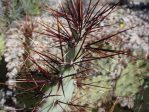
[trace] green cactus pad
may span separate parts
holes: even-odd
[[[94,77],[90,76],[92,77],[86,79],[82,81],[83,84],[82,83],[82,88],[77,88],[75,91],[74,96],[72,100],[74,104],[78,104],[84,106],[86,105],[92,108],[92,109],[97,107],[98,105],[98,103],[105,103],[111,100],[112,87],[111,85],[110,78],[107,76],[102,76],[98,75],[100,76]],[[88,111],[86,112],[90,112],[92,110],[88,110],[89,109],[88,108],[84,108],[87,109]],[[86,85],[83,85],[84,83]],[[91,85],[88,85],[89,84]]]
[[[120,77],[117,82],[116,87],[116,88],[115,92],[116,96],[132,96],[136,94],[138,91],[139,93],[139,87],[141,87],[142,86],[144,82],[144,78],[145,76],[149,76],[149,63],[141,60],[136,61],[138,62],[133,63],[129,63],[128,65],[123,71]]]

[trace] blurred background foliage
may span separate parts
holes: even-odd
[[[43,8],[42,8],[44,4],[48,2],[48,0],[6,0],[2,2],[4,3],[3,4],[5,7],[4,12],[4,16],[10,20],[8,21],[12,21],[14,20],[23,18],[26,15],[33,16],[40,15],[42,11]]]

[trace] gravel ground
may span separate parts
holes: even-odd
[[[119,35],[119,37],[123,40],[124,44],[124,48],[128,48],[135,52],[134,53],[136,56],[137,54],[140,56],[141,55],[143,55],[143,57],[147,58],[149,54],[149,31],[148,33],[149,27],[149,18],[147,21],[147,14],[143,13],[143,11],[134,11],[130,9],[124,8],[118,8],[114,13],[110,14],[110,15],[106,21],[107,22],[110,24],[111,23],[119,22],[117,23],[119,24],[114,25],[112,30],[107,32],[112,32],[114,28],[115,29],[122,30],[136,26],[136,27],[125,32]],[[140,17],[146,17],[146,21],[145,21]],[[138,54],[139,52],[141,52],[144,54]],[[139,13],[142,13],[142,15],[139,15]]]

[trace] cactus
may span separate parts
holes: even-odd
[[[116,87],[115,94],[118,96],[132,96],[136,94],[139,90],[140,89],[138,88],[142,86],[144,81],[144,77],[148,76],[149,74],[147,71],[148,71],[149,66],[148,62],[145,62],[141,60],[139,60],[133,63],[129,63],[127,67],[123,70],[121,77],[118,79]],[[125,83],[126,82],[128,83]]]
[[[78,71],[79,71],[84,68],[82,67],[78,67],[82,64],[89,63],[90,61],[108,57],[116,55],[120,53],[119,51],[115,51],[118,53],[116,53],[113,51],[105,56],[102,57],[86,56],[86,52],[90,51],[93,52],[98,51],[96,50],[102,51],[100,48],[95,48],[92,46],[109,38],[114,37],[112,36],[108,36],[110,37],[100,39],[96,41],[90,42],[88,43],[86,42],[89,37],[87,37],[92,31],[93,27],[99,27],[96,25],[100,24],[97,22],[101,22],[103,20],[96,21],[98,20],[94,20],[94,17],[88,15],[90,14],[92,15],[92,12],[85,12],[83,16],[83,11],[85,11],[83,8],[83,1],[78,0],[74,0],[74,1],[70,0],[69,2],[67,1],[64,9],[63,4],[61,6],[62,12],[59,12],[55,10],[49,9],[51,11],[55,18],[57,22],[57,28],[55,31],[51,28],[46,29],[47,33],[47,35],[51,35],[57,38],[55,39],[59,42],[59,46],[61,50],[61,57],[62,61],[56,63],[62,63],[62,65],[58,65],[58,68],[59,67],[57,76],[61,76],[58,78],[63,78],[61,82],[57,82],[57,84],[61,83],[62,89],[60,90],[56,88],[60,88],[56,86],[55,86],[49,89],[46,96],[50,93],[50,95],[59,95],[60,93],[60,96],[49,97],[45,100],[45,104],[41,105],[39,111],[41,111],[60,112],[64,110],[66,111],[66,104],[70,105],[69,103],[71,99],[73,91],[74,91],[73,79],[72,78],[77,75]],[[112,10],[116,6],[112,6],[111,8],[103,10],[104,15],[108,11]],[[71,94],[69,96],[65,96],[65,92],[66,94],[70,86],[71,90],[69,94]],[[92,6],[95,7],[94,11],[96,9],[97,5],[100,2],[98,1]],[[101,15],[97,13],[102,13],[102,9],[101,12],[97,12],[95,17],[100,17]],[[63,22],[60,21],[59,17],[63,17],[64,18]],[[90,9],[91,1],[88,7],[88,11],[93,9]],[[96,22],[93,24],[89,24],[89,21]],[[68,22],[68,27],[66,27],[62,24],[67,24]],[[75,18],[73,14],[76,14],[76,18]],[[74,9],[78,9],[80,11],[78,11]],[[103,51],[107,52],[109,51],[104,50]],[[87,20],[87,16],[89,16],[89,17]],[[68,87],[65,85],[69,85]],[[86,16],[86,18],[83,17]],[[67,23],[64,22],[66,21]],[[69,72],[66,71],[68,70]],[[104,84],[106,83],[101,83]]]
[[[23,103],[23,107],[25,109],[32,111],[39,111],[60,112],[70,110],[69,105],[73,105],[71,101],[75,87],[74,83],[78,76],[80,77],[84,77],[83,73],[88,71],[93,60],[95,61],[109,57],[112,57],[119,54],[124,54],[124,51],[112,50],[108,47],[97,47],[96,45],[104,44],[108,43],[107,40],[127,30],[119,31],[113,33],[106,36],[98,36],[98,30],[102,30],[102,27],[107,27],[102,25],[101,26],[101,22],[113,11],[117,4],[108,7],[104,6],[98,9],[99,0],[97,0],[93,5],[91,0],[86,9],[83,5],[83,0],[69,0],[69,2],[66,0],[65,4],[60,4],[61,11],[54,10],[47,6],[47,8],[51,14],[54,19],[53,24],[55,25],[51,26],[46,23],[40,22],[40,25],[42,25],[41,29],[38,30],[30,29],[26,32],[27,29],[23,31],[24,38],[28,38],[28,35],[36,33],[43,34],[43,38],[45,37],[52,38],[54,43],[55,48],[59,50],[57,54],[44,50],[37,50],[33,48],[29,43],[35,43],[33,37],[31,37],[31,42],[24,42],[28,45],[24,47],[27,54],[25,52],[25,63],[28,62],[33,65],[26,66],[26,64],[22,67],[26,67],[26,69],[20,72],[19,76],[16,80],[17,84],[16,88],[20,88],[23,90],[17,90],[16,93],[18,101],[20,101],[18,104],[21,108],[22,105],[20,100],[25,98],[20,97],[23,93],[30,94],[34,99],[34,101],[29,103]],[[97,76],[100,82],[96,84],[99,85],[104,86],[108,83],[107,87],[111,88],[111,85],[109,85],[109,78],[106,76]],[[103,96],[109,96],[109,91],[103,87],[101,90],[108,94],[101,94],[99,99],[105,100]],[[39,59],[34,59],[33,53],[37,55]],[[104,78],[105,82],[101,82],[100,78]],[[93,55],[93,53],[97,53],[99,55]],[[28,95],[26,96],[28,100],[29,99]],[[92,99],[96,100],[95,98]]]
[[[81,85],[81,88],[76,88],[72,99],[73,104],[80,105],[82,105],[82,109],[83,107],[84,105],[84,110],[87,110],[85,111],[89,112],[93,109],[95,108],[99,108],[103,103],[106,103],[112,100],[112,88],[111,84],[110,77],[109,77],[105,75],[100,75],[96,76],[92,76],[88,77],[84,80],[83,80],[77,84]],[[75,109],[72,105],[71,107],[74,111],[76,108]]]
[[[120,54],[124,54],[125,52],[113,47],[108,40],[116,35],[128,30],[128,29],[107,35],[100,35],[102,28],[107,26],[101,25],[102,21],[113,11],[117,4],[108,7],[104,6],[98,8],[99,0],[96,1],[90,0],[87,7],[83,7],[83,0],[65,0],[60,6],[61,10],[55,10],[48,7],[47,8],[51,14],[54,20],[52,25],[48,25],[49,22],[40,22],[38,30],[35,28],[37,23],[32,24],[27,20],[25,25],[22,30],[22,33],[16,28],[8,33],[15,32],[14,36],[7,36],[7,48],[5,54],[5,59],[8,63],[7,67],[8,71],[7,75],[8,79],[7,83],[8,87],[16,92],[17,103],[13,96],[14,100],[17,106],[20,111],[34,111],[57,112],[70,111],[73,109],[84,108],[85,111],[99,111],[97,108],[112,100],[112,96],[120,98],[127,101],[127,96],[132,97],[136,95],[139,91],[139,88],[144,84],[144,77],[149,76],[148,72],[149,64],[140,60],[133,63],[129,63],[127,67],[123,70],[119,65],[118,58],[113,58],[113,56]],[[19,2],[23,4],[20,10],[13,9],[11,14],[15,11],[22,11],[22,7],[25,14],[35,15],[40,13],[40,7],[29,0],[25,2],[21,0],[18,2],[14,0],[12,5],[15,9]],[[54,44],[52,49],[59,49],[56,53],[47,48],[45,49],[39,45],[35,46],[37,35],[49,41],[51,38]],[[0,37],[0,56],[3,55],[4,43],[3,38]],[[19,60],[18,65],[14,64],[16,58]],[[21,48],[20,53],[15,51],[16,48]],[[15,111],[14,108],[9,107],[8,111]],[[12,44],[18,40],[19,40],[17,44]],[[39,57],[36,59],[34,54]],[[82,81],[78,83],[78,79]],[[121,99],[119,99],[119,103],[121,103]],[[133,102],[134,99],[129,99]],[[22,60],[24,60],[23,64],[22,66]],[[19,32],[19,35],[15,34]]]
[[[149,76],[149,71],[148,73],[149,69],[148,70],[149,66],[149,63],[142,60],[137,60],[136,62],[132,62],[128,63],[127,67],[123,70],[121,75],[117,81],[115,89],[115,95],[120,98],[120,99],[119,103],[120,102],[122,106],[128,106],[129,108],[133,108],[134,102],[134,101],[136,94],[141,90],[139,90],[143,85],[144,81],[144,77],[145,77]]]

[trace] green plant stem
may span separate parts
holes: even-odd
[[[64,61],[66,62],[66,65],[62,65],[60,68],[60,73],[59,75],[63,77],[66,77],[67,78],[62,79],[63,84],[61,85],[63,86],[62,89],[58,90],[59,86],[57,85],[52,88],[49,88],[49,89],[45,94],[48,96],[50,92],[50,95],[57,95],[55,96],[50,97],[50,96],[46,99],[46,103],[43,104],[39,110],[39,112],[41,111],[50,112],[63,112],[64,109],[67,109],[68,106],[63,103],[67,103],[71,100],[75,87],[74,84],[74,79],[71,78],[74,76],[67,77],[65,76],[70,76],[68,75],[77,73],[77,71],[79,67],[77,66],[72,66],[71,64],[78,53],[78,50],[81,54],[80,45],[76,46],[78,47],[73,46],[70,44],[69,43],[67,50],[68,48],[66,57]],[[81,57],[80,57],[76,60],[81,60]],[[58,102],[60,102],[65,102],[61,103]]]
[[[51,97],[49,96],[47,100],[46,99],[46,103],[43,104],[39,111],[40,112],[40,111],[51,112],[63,112],[63,109],[66,109],[67,104],[66,106],[66,104],[58,103],[56,105],[56,102],[61,101],[67,103],[71,100],[75,86],[74,88],[74,80],[70,77],[63,79],[63,89],[65,90],[60,89],[62,90],[58,90],[58,86],[54,86],[54,87],[49,89],[46,93],[48,96],[50,92],[50,95],[59,95],[61,96],[51,96]],[[68,71],[64,71],[63,75],[64,74],[66,76],[73,72],[75,73],[75,70],[72,70]],[[63,92],[64,90],[64,94]]]

